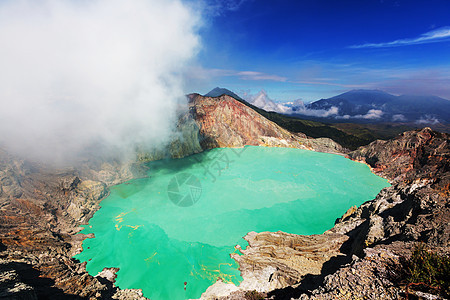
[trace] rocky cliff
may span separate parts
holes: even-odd
[[[149,151],[141,150],[138,156],[139,161],[151,161],[167,157],[180,158],[209,149],[220,147],[228,147],[239,148],[247,145],[277,147],[289,147],[331,153],[345,153],[349,151],[329,138],[311,138],[301,133],[292,133],[266,118],[253,109],[242,102],[228,95],[213,97],[202,96],[198,94],[189,94],[188,99],[188,107],[186,111],[181,111],[176,131],[171,143],[166,147]]]
[[[199,129],[200,144],[204,150],[219,147],[242,147],[246,145],[278,147],[288,147],[312,150],[321,152],[340,153],[346,151],[341,146],[330,139],[326,138],[312,139],[303,134],[290,132],[264,117],[248,106],[228,95],[222,95],[218,97],[207,97],[192,93],[189,97],[189,110]]]
[[[79,231],[79,224],[86,222],[99,207],[99,203],[108,193],[107,185],[119,182],[142,175],[140,168],[132,164],[124,165],[113,163],[103,163],[98,166],[81,166],[77,169],[54,170],[16,158],[2,151],[0,155],[0,299],[95,299],[116,297],[122,299],[138,299],[142,296],[139,291],[132,290],[120,291],[104,277],[92,277],[85,270],[83,265],[71,258],[79,248],[83,237],[73,234]]]

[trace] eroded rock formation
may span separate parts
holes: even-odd
[[[246,145],[278,147],[288,147],[313,150],[322,152],[341,153],[345,150],[341,146],[330,139],[326,138],[312,139],[301,133],[291,133],[278,125],[262,116],[252,109],[241,102],[227,95],[223,95],[218,97],[205,97],[198,94],[191,94],[189,104],[190,113],[197,124],[200,132],[200,143],[203,149],[209,149],[219,147],[242,147]]]
[[[121,292],[109,281],[100,276],[94,277],[87,273],[84,265],[71,258],[79,249],[83,236],[73,234],[79,231],[78,225],[87,221],[98,208],[99,202],[108,194],[107,185],[142,175],[133,164],[127,166],[103,163],[103,169],[91,169],[85,166],[78,169],[69,169],[56,171],[36,164],[29,163],[2,152],[0,156],[0,188],[2,192],[0,196],[0,298],[5,299],[101,299],[115,297],[119,299],[138,299],[139,291],[126,290]],[[106,175],[114,172],[112,176]]]

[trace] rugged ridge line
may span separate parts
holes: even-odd
[[[207,97],[196,94],[189,94],[189,108],[191,116],[196,122],[199,128],[200,136],[200,144],[204,150],[219,147],[242,147],[246,145],[278,147],[288,147],[332,153],[342,153],[347,150],[329,138],[309,138],[304,134],[290,132],[264,117],[254,110],[246,105],[230,96],[224,94],[218,97]]]

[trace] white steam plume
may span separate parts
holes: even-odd
[[[154,145],[166,143],[176,121],[177,100],[184,99],[182,75],[184,68],[197,52],[199,41],[196,31],[200,20],[191,9],[178,0],[95,0],[85,1],[57,0],[3,0],[0,4],[0,146],[30,157],[48,160],[66,160],[78,155],[88,147],[99,144],[123,152],[134,148],[137,144]]]

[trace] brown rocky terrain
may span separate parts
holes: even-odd
[[[416,240],[422,240],[437,249],[448,252],[449,136],[425,129],[419,132],[408,132],[394,140],[385,142],[378,141],[349,154],[350,158],[366,162],[379,174],[391,180],[392,186],[382,191],[376,199],[351,210],[329,231],[322,235],[304,237],[281,233],[249,233],[246,238],[250,245],[238,259],[245,280],[240,289],[218,283],[209,290],[211,297],[240,297],[245,290],[267,291],[269,296],[334,298],[338,295],[374,295],[380,299],[383,292],[389,298],[398,295],[400,289],[393,283],[379,274],[383,261],[395,261],[398,256],[408,252]],[[145,175],[145,165],[140,163],[121,163],[113,161],[87,161],[76,167],[58,170],[20,159],[0,150],[0,299],[138,299],[143,296],[136,290],[120,290],[113,286],[114,270],[106,270],[96,277],[87,274],[84,266],[71,257],[80,250],[81,241],[86,237],[74,234],[79,231],[79,225],[85,223],[99,207],[100,201],[107,196],[109,186]],[[250,108],[228,96],[213,98],[193,94],[189,96],[189,112],[180,118],[177,138],[169,145],[169,156],[181,157],[215,147],[254,145],[293,147],[328,152],[345,152],[340,146],[329,139],[312,139],[300,134],[293,134],[261,116]],[[138,158],[142,161],[160,158],[168,154],[156,152],[140,154]],[[376,286],[369,289],[363,280]]]
[[[107,185],[143,175],[133,165],[121,166],[105,163],[102,170],[88,169],[84,167],[79,169],[51,170],[36,164],[29,163],[2,152],[0,156],[0,299],[67,299],[112,298],[115,294],[122,299],[138,299],[139,291],[120,291],[109,281],[101,277],[92,277],[85,271],[84,266],[71,258],[79,248],[83,236],[72,235],[78,231],[78,226],[89,219],[98,208],[99,202],[108,194]]]

